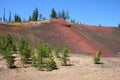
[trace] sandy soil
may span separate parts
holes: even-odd
[[[73,55],[72,53],[71,57],[71,61],[69,62],[73,65],[71,66],[67,66],[65,67],[60,65],[59,60],[57,60],[57,64],[59,69],[58,70],[48,71],[38,71],[35,67],[31,67],[21,68],[21,67],[14,69],[8,69],[5,64],[5,60],[1,58],[0,59],[0,80],[120,80],[120,57],[108,58],[102,58],[101,62],[105,63],[103,64],[97,64],[99,65],[94,64],[93,59],[93,57],[88,56],[84,54],[75,54]]]

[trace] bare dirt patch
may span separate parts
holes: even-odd
[[[57,63],[59,69],[58,70],[48,71],[39,71],[34,67],[21,68],[11,69],[6,68],[5,62],[1,57],[0,62],[0,80],[119,80],[120,78],[120,59],[119,57],[111,58],[102,58],[101,62],[105,63],[104,64],[100,64],[98,65],[94,64],[93,59],[94,58],[86,55],[80,54],[72,54],[71,57],[71,61],[70,63],[74,65],[70,66],[64,67]]]

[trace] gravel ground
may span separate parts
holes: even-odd
[[[14,69],[8,69],[5,64],[5,60],[0,57],[0,80],[120,80],[120,57],[107,58],[103,58],[102,57],[101,62],[105,63],[103,64],[97,64],[99,65],[94,64],[93,59],[93,57],[82,54],[75,54],[73,55],[72,53],[70,60],[71,58],[70,64],[72,64],[72,66],[67,66],[65,67],[60,65],[59,61],[57,61],[58,68],[59,68],[58,70],[48,71],[39,71],[34,67],[21,68],[21,67]]]

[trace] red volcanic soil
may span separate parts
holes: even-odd
[[[105,35],[109,35],[113,33],[114,31],[115,33],[115,29],[114,29],[110,27],[98,26],[100,27],[96,26],[91,26],[85,25],[84,29],[85,28],[91,30],[98,31],[104,34]]]
[[[9,33],[10,34],[17,40],[22,36],[25,36],[35,47],[38,42],[38,41],[42,40],[48,43],[52,46],[52,50],[53,49],[55,48],[57,44],[60,45],[61,49],[64,47],[64,43],[66,42],[68,46],[68,48],[72,51],[70,52],[79,53],[84,53],[88,54],[92,56],[97,52],[98,48],[100,48],[102,52],[102,56],[105,57],[112,57],[116,56],[117,52],[119,52],[120,45],[117,44],[120,44],[120,38],[118,38],[120,32],[113,28],[105,27],[90,26],[81,24],[82,25],[72,24],[74,23],[69,23],[65,21],[62,19],[52,19],[47,22],[36,22],[16,25],[12,24],[13,25],[4,24],[0,24],[0,33],[3,34]]]
[[[61,35],[62,35],[67,39],[64,39],[68,41],[68,45],[70,45],[70,48],[74,50],[73,51],[83,52],[93,56],[96,52],[98,49],[99,48],[100,48],[103,54],[101,55],[105,57],[115,56],[113,53],[108,50],[103,46],[99,44],[94,41],[89,37],[80,32],[79,32],[73,28],[72,27],[68,27],[61,25],[64,24],[68,25],[70,24],[66,22],[66,23],[62,20],[58,19],[54,19],[50,21],[55,23],[54,26],[59,29],[60,32],[61,30]],[[89,29],[94,29],[103,31],[104,33],[103,29],[105,28],[101,29],[101,28],[98,29],[94,27],[88,28],[90,27],[85,27]]]

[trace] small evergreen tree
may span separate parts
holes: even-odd
[[[45,43],[44,49],[45,51],[45,57],[44,55],[45,59],[45,66],[48,71],[50,71],[56,68],[57,67],[52,54],[50,45]]]
[[[55,58],[50,57],[46,59],[45,62],[45,66],[48,71],[53,71],[51,70],[56,69],[56,67],[57,67],[55,62],[54,59]]]
[[[11,35],[8,34],[4,36],[0,36],[0,53],[4,56],[8,55],[4,52],[7,51],[7,48],[13,47],[12,48],[12,50],[15,51],[15,46],[12,38]]]
[[[67,47],[66,46],[65,44],[63,51],[62,52],[61,58],[61,62],[63,66],[67,66],[67,62],[70,61],[69,56],[70,53]]]
[[[21,56],[21,60],[23,64],[24,67],[24,63],[25,64],[27,60],[30,60],[28,59],[32,56],[31,55],[32,50],[30,49],[32,49],[30,44],[29,43],[26,39],[22,37],[19,41],[18,44],[18,49],[19,53]]]
[[[32,61],[30,62],[32,62],[32,66],[36,66],[36,58],[34,49],[32,49],[31,56]]]
[[[0,52],[5,58],[7,63],[7,67],[11,68],[14,64],[14,61],[12,55],[15,51],[15,47],[12,37],[8,34],[4,36],[1,36],[0,39]]]
[[[6,49],[6,43],[5,36],[0,36],[0,54],[4,56],[5,56],[4,50],[5,52]]]
[[[37,53],[37,58],[36,56],[37,62],[37,66],[40,71],[43,67],[43,65],[44,53],[45,55],[44,50],[44,46],[43,48],[44,44],[44,43],[40,41],[38,44],[36,49]]]
[[[38,44],[37,49],[37,58],[36,56],[37,60],[37,66],[39,70],[43,70],[43,68],[46,68],[48,70],[53,70],[56,66],[56,64],[52,55],[51,51],[51,47],[49,46],[50,45],[40,41]]]
[[[55,52],[55,56],[56,58],[60,58],[60,54],[59,56],[60,50],[59,46],[58,44],[54,51]]]
[[[11,50],[8,49],[6,52],[7,55],[6,56],[7,67],[11,68],[11,66],[12,68],[14,64],[14,60],[12,54],[13,54]]]
[[[100,62],[101,52],[99,48],[98,50],[94,57],[94,62],[95,64],[99,64]]]

